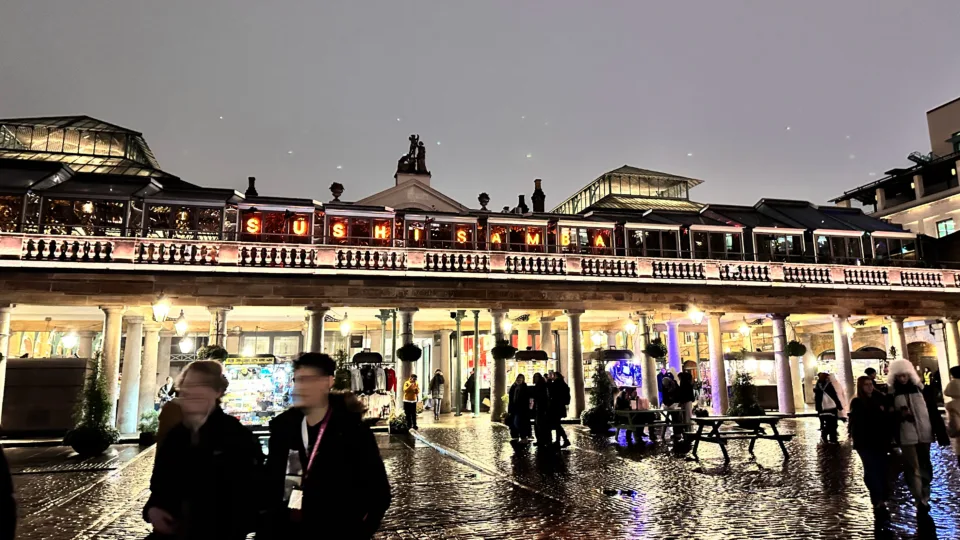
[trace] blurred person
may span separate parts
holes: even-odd
[[[325,353],[306,353],[294,362],[293,407],[276,417],[271,423],[265,487],[269,520],[257,538],[295,540],[327,538],[368,539],[375,534],[391,501],[391,492],[384,465],[374,435],[363,421],[364,406],[353,393],[332,391],[336,369],[335,361]],[[291,475],[296,479],[288,482]]]
[[[951,440],[951,445],[960,467],[960,366],[954,366],[950,368],[950,380],[943,392],[944,396],[951,398],[951,400],[945,404],[947,419],[947,432]]]
[[[552,433],[551,431],[552,423],[549,392],[546,380],[541,373],[536,373],[533,378],[534,386],[532,392],[532,398],[534,401],[534,406],[536,446],[541,447],[545,447],[551,444]]]
[[[677,402],[681,410],[681,423],[685,424],[682,431],[691,431],[693,413],[693,409],[695,398],[692,373],[685,371],[678,374],[679,383],[677,393]]]
[[[235,501],[255,501],[259,499],[263,457],[260,445],[254,435],[235,418],[224,413],[219,403],[229,384],[221,366],[217,361],[200,360],[189,364],[178,377],[180,421],[171,428],[157,448],[150,488],[151,494],[143,510],[144,519],[154,527],[154,537],[196,540],[215,538],[226,540],[243,539],[255,529],[257,512]]]
[[[557,432],[556,444],[564,448],[569,447],[571,444],[562,424],[562,420],[567,417],[567,409],[571,400],[571,394],[569,386],[565,381],[563,375],[556,371],[553,375],[552,380],[548,381],[548,391],[550,403],[552,423],[551,429]]]
[[[531,407],[528,387],[525,382],[525,375],[519,374],[510,388],[508,395],[508,416],[512,439],[522,442],[526,442],[530,436]]]
[[[464,406],[465,410],[476,412],[480,409],[476,411],[472,408],[478,405],[473,404],[476,386],[476,369],[472,369],[470,374],[465,382],[464,389],[465,393]]]
[[[832,382],[829,373],[820,372],[814,389],[815,397],[815,407],[820,419],[821,431],[821,439],[823,442],[838,443],[837,429],[840,411],[842,410],[842,401],[837,391],[837,387]]]
[[[435,421],[439,421],[442,400],[445,386],[445,380],[442,374],[441,370],[437,369],[429,384],[429,391],[431,396]]]
[[[850,404],[848,432],[853,441],[853,446],[861,458],[864,471],[864,480],[869,492],[874,511],[878,516],[886,517],[890,514],[885,504],[888,499],[887,472],[889,463],[891,412],[888,406],[886,397],[874,388],[873,380],[868,376],[860,376],[857,381],[857,394]]]

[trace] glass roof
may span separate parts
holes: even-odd
[[[644,216],[654,221],[669,224],[676,224],[688,226],[693,225],[727,226],[729,223],[717,220],[697,212],[672,212],[656,211]]]
[[[149,195],[159,191],[159,186],[154,185],[150,178],[137,179],[115,176],[104,176],[85,175],[75,177],[69,180],[50,187],[43,192],[45,197],[58,195],[71,196],[115,196]]]

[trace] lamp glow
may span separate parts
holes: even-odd
[[[501,326],[502,330],[505,335],[509,335],[511,334],[513,325],[511,321],[507,318],[506,318],[502,321]]]
[[[351,328],[351,324],[347,319],[347,315],[345,314],[343,319],[340,324],[339,329],[342,336],[345,337],[350,334]]]
[[[253,347],[248,345],[249,346],[244,347],[244,348],[242,352],[242,356],[246,357],[250,357],[254,356],[256,352]]]
[[[850,338],[853,338],[856,331],[855,327],[854,327],[848,323],[846,326],[846,332]]]
[[[154,322],[164,322],[166,319],[171,309],[171,302],[165,295],[161,294],[157,301],[152,306]]]
[[[179,348],[182,354],[188,354],[192,352],[194,348],[194,342],[192,338],[188,337],[183,337],[179,342]]]
[[[78,341],[78,335],[74,332],[70,332],[62,337],[61,342],[65,349],[72,349],[76,346]]]
[[[691,306],[688,311],[688,315],[690,320],[693,324],[698,325],[702,323],[705,313],[694,306]]]
[[[625,325],[625,330],[629,335],[633,335],[635,334],[637,330],[637,326],[632,319],[628,319],[628,321]]]
[[[749,335],[750,335],[751,331],[749,327],[746,323],[742,323],[739,328],[738,330],[741,335],[745,337]]]
[[[591,338],[592,341],[595,347],[600,347],[603,342],[604,340],[605,342],[605,336],[602,334],[598,332],[594,332]]]
[[[179,337],[183,337],[186,335],[188,328],[188,323],[185,317],[183,310],[181,312],[174,325],[176,333]]]

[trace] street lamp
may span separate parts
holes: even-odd
[[[165,321],[171,309],[171,303],[168,297],[161,293],[157,301],[152,306],[154,321],[160,323]]]
[[[182,309],[179,316],[174,323],[174,327],[177,335],[182,338],[186,335],[188,328],[188,321],[187,321],[183,310]]]
[[[182,354],[188,354],[193,351],[194,347],[194,342],[192,338],[188,337],[181,337],[179,344],[179,348]]]
[[[688,315],[692,324],[698,325],[702,323],[705,313],[699,309],[695,306],[690,306],[688,310]]]
[[[347,319],[347,315],[345,311],[344,317],[341,322],[339,328],[341,334],[344,338],[349,335],[351,330],[351,324]]]
[[[745,337],[747,337],[751,332],[749,327],[744,321],[740,326],[738,330],[741,335]]]
[[[65,349],[72,349],[76,346],[78,341],[78,335],[74,332],[70,332],[62,337],[61,342]]]
[[[634,335],[638,328],[636,324],[633,320],[631,316],[625,325],[625,331],[630,335]]]
[[[505,317],[501,324],[502,330],[505,335],[509,336],[511,333],[513,325],[509,318]]]

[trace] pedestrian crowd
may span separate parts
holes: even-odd
[[[942,446],[952,444],[955,452],[960,451],[960,400],[947,403],[947,423],[945,424],[938,408],[940,397],[939,384],[924,385],[918,372],[909,360],[900,359],[890,362],[886,384],[878,383],[876,370],[869,368],[857,381],[855,398],[850,402],[848,432],[863,464],[864,481],[869,492],[875,514],[881,519],[889,516],[887,505],[890,493],[888,479],[897,455],[902,463],[905,483],[914,499],[918,514],[929,517],[931,485],[933,478],[933,469],[930,456],[931,444],[935,442]],[[841,386],[822,376],[817,384],[817,408],[827,432],[822,436],[829,442],[836,442],[836,420],[844,411],[843,397],[837,392]],[[950,369],[952,380],[943,394],[955,398],[960,397],[960,367],[955,366]]]
[[[570,388],[560,373],[550,372],[546,377],[539,373],[534,374],[532,387],[527,385],[523,374],[518,375],[508,393],[507,423],[513,441],[525,444],[531,441],[531,422],[536,440],[535,445],[541,448],[554,447],[564,448],[571,445],[562,424],[562,419],[566,417],[571,398]]]

